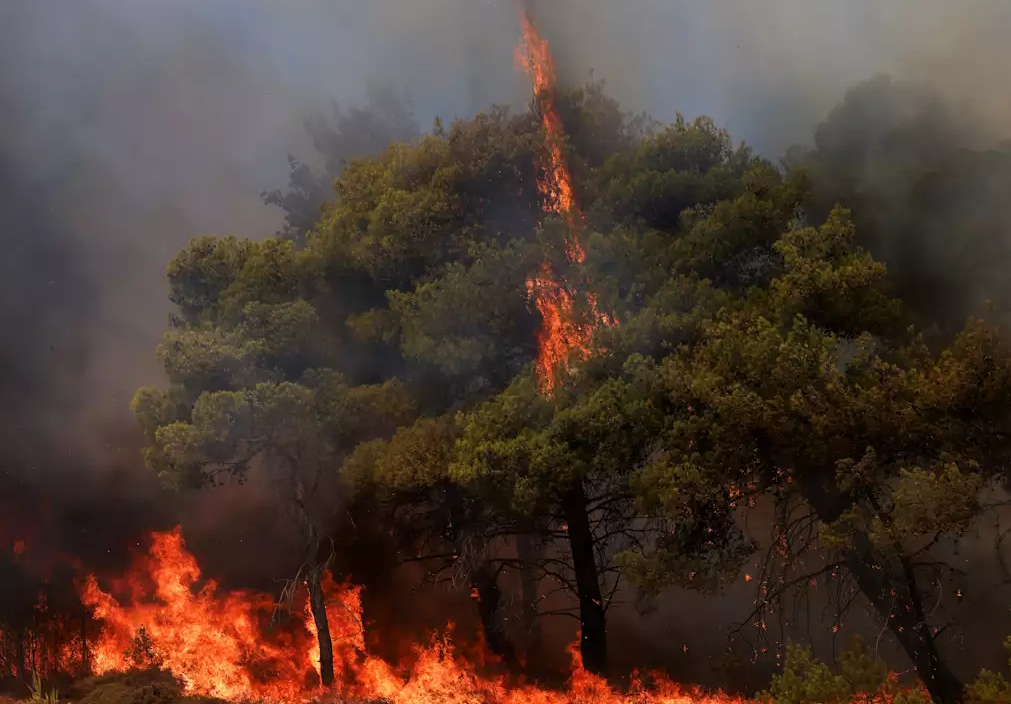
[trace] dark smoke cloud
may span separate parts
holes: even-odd
[[[300,124],[303,116],[334,98],[346,104],[360,100],[372,80],[410,89],[423,127],[434,117],[466,116],[494,102],[523,105],[530,89],[513,66],[519,0],[298,0],[179,0],[168,2],[133,0],[11,0],[0,4],[0,330],[0,512],[16,503],[25,521],[45,515],[49,541],[95,560],[149,526],[170,523],[178,508],[159,494],[140,464],[127,406],[135,387],[161,380],[153,349],[166,323],[165,263],[190,237],[207,232],[262,237],[278,229],[281,214],[262,205],[259,193],[285,184],[288,153],[313,156]],[[1011,94],[1004,74],[1011,61],[1011,6],[1004,0],[850,0],[624,0],[538,0],[536,9],[566,80],[582,81],[592,68],[627,108],[670,120],[676,111],[709,114],[770,157],[811,138],[813,129],[852,84],[880,72],[931,82],[948,101],[975,111],[994,138],[1005,137],[1011,124]],[[206,511],[204,497],[189,506],[201,550],[238,556],[232,572],[248,570],[261,580],[254,540],[221,538],[231,518],[255,524],[254,516],[274,518],[267,497],[234,497],[229,512]],[[740,594],[721,600],[692,599],[689,617],[665,613],[675,632],[623,625],[629,639],[654,638],[676,654],[689,633],[697,640],[708,624],[737,616]],[[714,628],[708,652],[719,651],[724,635]]]

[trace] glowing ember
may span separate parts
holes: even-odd
[[[545,198],[544,211],[562,216],[568,225],[565,247],[569,263],[582,264],[585,254],[578,237],[579,211],[575,201],[571,175],[563,155],[564,129],[556,108],[554,94],[556,75],[548,42],[540,37],[527,13],[521,16],[523,38],[516,52],[517,63],[531,77],[546,136],[546,152],[537,188]],[[587,295],[587,314],[584,320],[577,320],[574,309],[573,294],[545,261],[539,275],[527,281],[527,291],[542,317],[543,325],[538,334],[539,349],[537,363],[538,378],[542,393],[550,397],[556,385],[555,371],[566,366],[571,354],[585,359],[592,353],[591,342],[595,331],[601,324],[613,325],[614,319],[597,311],[595,297]]]

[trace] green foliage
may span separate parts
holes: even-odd
[[[1011,684],[1002,674],[985,671],[968,687],[966,700],[966,704],[1002,704],[1011,700]]]
[[[755,547],[739,528],[730,523],[726,515],[720,519],[714,516],[712,520],[680,520],[673,531],[659,539],[655,549],[647,553],[629,550],[617,554],[617,561],[629,582],[640,591],[652,595],[672,586],[679,586],[709,593],[715,592],[736,580],[747,558],[753,555]],[[724,529],[710,531],[714,524]]]
[[[790,552],[824,548],[844,572],[872,571],[860,584],[883,618],[915,612],[919,584],[908,561],[941,538],[957,539],[979,513],[978,491],[1006,471],[1011,412],[1011,355],[999,330],[973,320],[958,334],[926,344],[900,298],[909,292],[872,253],[883,221],[864,196],[867,187],[890,193],[908,164],[923,166],[895,123],[853,154],[846,129],[863,100],[889,101],[891,87],[874,84],[832,116],[796,169],[776,170],[706,118],[664,126],[623,114],[597,83],[557,95],[568,138],[563,146],[587,220],[579,232],[588,254],[582,268],[563,257],[566,222],[545,216],[535,174],[545,144],[537,115],[497,108],[337,167],[334,197],[304,239],[197,238],[171,262],[168,274],[176,314],[159,350],[169,388],[139,390],[132,406],[147,440],[146,461],[172,485],[189,486],[247,474],[254,465],[293,482],[296,495],[318,475],[340,480],[364,515],[409,517],[394,524],[416,547],[480,534],[474,545],[521,528],[550,541],[578,498],[611,537],[592,547],[600,569],[615,562],[637,586],[652,593],[673,584],[711,591],[734,580],[756,545],[742,529],[742,514],[758,502],[811,509],[814,541],[783,546],[784,564],[803,564]],[[598,331],[593,358],[574,363],[550,400],[540,394],[532,370],[539,316],[526,297],[526,282],[546,260],[577,294],[588,293],[621,324]],[[882,687],[879,665],[858,649],[840,661],[838,674],[792,648],[775,701],[809,701]],[[893,631],[914,658],[933,647],[930,627],[916,620]],[[868,186],[859,155],[885,165],[893,136],[901,166]],[[893,122],[903,123],[902,99],[894,104]],[[903,600],[891,613],[881,594]],[[289,227],[309,230],[304,212]],[[925,134],[946,126],[924,118]]]
[[[889,522],[878,518],[871,529],[872,538],[882,543],[903,541],[934,532],[957,536],[966,528],[979,511],[978,493],[982,487],[982,478],[976,472],[963,472],[954,464],[949,464],[932,473],[921,469],[901,470],[892,497],[893,507]]]
[[[173,467],[200,466],[210,482],[221,473],[243,476],[256,458],[284,465],[288,471],[329,461],[335,463],[372,434],[397,425],[412,414],[411,402],[397,382],[392,381],[379,385],[349,386],[340,375],[324,370],[306,374],[303,383],[265,382],[237,391],[203,392],[192,407],[190,422],[177,422],[158,428],[153,445]]]
[[[532,352],[529,342],[533,325],[525,293],[525,280],[535,265],[530,248],[511,247],[507,250],[486,249],[470,267],[455,263],[447,267],[444,275],[435,281],[419,284],[413,291],[389,292],[391,314],[401,323],[401,344],[404,355],[408,360],[434,367],[449,377],[471,379],[484,375],[486,383],[501,385],[521,368]]]
[[[394,492],[410,491],[437,485],[448,480],[447,474],[457,433],[452,418],[443,417],[439,418],[422,418],[412,425],[398,429],[389,441],[374,440],[360,444],[351,456],[344,462],[343,475],[351,487],[358,490],[373,489]]]
[[[497,496],[497,503],[530,515],[544,508],[544,502],[554,486],[567,483],[566,477],[553,475],[554,468],[566,473],[574,469],[555,461],[559,447],[550,445],[544,434],[538,432],[551,418],[551,406],[539,393],[532,373],[518,379],[500,394],[471,412],[460,417],[461,435],[449,472],[453,480],[465,486],[484,486],[489,496]]]
[[[740,188],[741,174],[755,161],[748,149],[734,150],[729,134],[715,125],[710,118],[699,118],[689,125],[681,118],[674,124],[666,127],[647,137],[633,150],[616,154],[601,169],[596,181],[600,199],[589,212],[603,221],[602,212],[615,221],[642,223],[648,227],[667,230],[676,228],[682,211],[699,203],[710,203],[733,197]]]
[[[774,281],[771,288],[771,303],[783,318],[802,316],[825,328],[844,335],[884,331],[899,316],[898,302],[890,299],[880,287],[885,275],[885,266],[873,260],[869,254],[854,247],[855,229],[846,210],[835,209],[821,228],[789,229],[774,247],[783,259],[783,274]]]
[[[38,673],[33,673],[32,678],[32,683],[30,687],[30,696],[29,700],[35,704],[57,704],[59,700],[59,696],[55,688],[51,689],[47,692],[44,690],[42,681]]]
[[[411,103],[388,86],[371,85],[364,106],[345,108],[333,102],[329,114],[318,113],[304,121],[305,130],[323,161],[323,173],[317,174],[304,162],[288,156],[290,171],[288,189],[263,192],[264,203],[279,207],[285,214],[285,225],[279,235],[298,244],[304,244],[307,235],[321,217],[325,201],[332,196],[334,179],[340,175],[350,161],[379,154],[392,142],[416,139],[420,132]]]
[[[782,673],[774,676],[769,690],[761,698],[771,704],[841,704],[851,699],[854,692],[843,676],[833,673],[827,665],[816,660],[810,650],[790,643],[786,651],[786,656]]]
[[[850,704],[854,702],[886,700],[898,704],[930,704],[930,698],[917,688],[901,688],[888,674],[887,665],[871,653],[860,638],[856,637],[848,648],[837,659],[835,672],[826,664],[815,659],[810,649],[791,643],[787,645],[782,672],[773,676],[770,688],[758,698],[769,704]]]
[[[530,234],[539,202],[533,170],[536,134],[525,117],[513,117],[501,109],[466,122],[457,121],[445,136],[428,136],[415,146],[393,145],[376,160],[355,162],[337,181],[338,202],[328,210],[310,240],[310,247],[322,253],[325,258],[346,261],[391,289],[407,288],[418,282],[420,271],[437,270],[459,259],[468,260],[471,242],[506,242],[526,230]]]
[[[200,318],[213,312],[224,293],[232,285],[248,258],[251,250],[256,246],[253,242],[232,237],[216,238],[205,236],[194,240],[171,261],[167,272],[170,285],[170,299],[177,307],[184,321],[191,323],[198,322]]]
[[[1011,700],[1011,682],[1002,674],[985,670],[980,673],[979,677],[967,687],[965,704],[1002,704]],[[1005,641],[1005,648],[1011,656],[1011,637]]]

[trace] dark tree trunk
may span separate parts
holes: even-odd
[[[475,595],[485,641],[492,652],[506,663],[511,665],[515,663],[515,652],[506,631],[502,605],[501,591],[497,582],[497,575],[487,563],[478,561],[477,564],[470,564],[470,586]],[[469,559],[477,559],[466,546],[466,530],[468,519],[462,491],[456,484],[448,484],[443,488],[449,514],[449,524],[447,528],[447,538],[459,555],[469,555]]]
[[[580,650],[584,667],[591,673],[603,675],[607,669],[607,639],[605,613],[598,577],[594,541],[587,511],[587,500],[581,482],[565,496],[562,502],[563,515],[566,521],[576,585],[578,591],[581,631]]]
[[[326,610],[325,596],[322,588],[321,571],[318,567],[309,571],[308,584],[311,610],[317,631],[320,653],[320,671],[322,686],[329,687],[333,684],[334,676],[334,664],[332,638],[330,633]]]
[[[874,547],[867,533],[857,532],[852,553],[844,563],[856,581],[861,592],[870,602],[889,628],[906,653],[931,696],[941,704],[955,704],[960,700],[964,685],[941,658],[935,638],[926,619],[920,594],[910,564],[902,559],[902,576],[896,578],[895,571]],[[822,522],[831,523],[838,519],[853,503],[824,478],[814,477],[801,482],[804,494]]]
[[[17,636],[16,655],[17,678],[25,682],[27,675],[25,641],[26,637],[24,631],[19,631]]]
[[[81,630],[81,636],[82,650],[81,654],[82,662],[82,673],[86,674],[90,674],[90,661],[87,635],[88,617],[87,611],[82,613]]]
[[[511,666],[516,663],[514,649],[508,637],[502,606],[502,594],[498,584],[496,571],[489,564],[481,564],[474,572],[471,581],[486,641],[492,653],[501,658],[505,664]]]
[[[897,585],[890,577],[887,567],[875,555],[868,537],[861,533],[856,538],[857,548],[854,555],[847,562],[847,567],[854,576],[861,591],[871,602],[880,616],[887,621],[890,629],[913,663],[921,679],[934,700],[942,704],[954,704],[960,700],[964,686],[941,658],[934,635],[926,622],[921,599],[915,585]]]
[[[27,654],[24,648],[24,640],[27,637],[22,630],[18,635],[17,640],[17,678],[23,682],[27,681],[28,677],[28,671]]]
[[[533,661],[540,660],[542,653],[542,641],[541,622],[538,616],[539,608],[538,577],[534,564],[539,556],[537,544],[530,536],[522,535],[517,538],[517,555],[521,563],[520,571],[521,583],[521,618],[524,630],[525,646],[525,657],[528,665]]]

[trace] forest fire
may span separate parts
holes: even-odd
[[[564,130],[555,102],[556,73],[548,42],[539,35],[529,14],[525,11],[520,18],[523,37],[516,54],[517,64],[531,77],[546,139],[546,151],[537,188],[545,200],[545,212],[561,216],[567,225],[565,247],[566,257],[570,264],[581,264],[586,256],[579,239],[580,214],[575,201],[572,178],[563,154]],[[598,311],[595,296],[590,293],[585,294],[587,311],[582,321],[577,313],[573,293],[546,260],[539,274],[527,281],[528,296],[534,301],[543,321],[538,337],[539,349],[537,363],[538,379],[542,393],[551,397],[556,384],[555,374],[559,367],[565,368],[570,355],[574,354],[584,359],[592,353],[590,346],[593,335],[600,325],[614,325],[613,317]]]
[[[438,70],[432,93],[390,85],[304,116],[304,153],[268,174],[300,110],[320,100],[285,88],[291,36],[334,49],[331,21],[316,35],[290,31],[288,12],[260,14],[279,31],[276,57],[259,38],[237,55],[185,41],[180,55],[226,68],[220,91],[192,70],[161,71],[167,50],[135,63],[157,70],[155,96],[179,97],[145,112],[131,102],[144,79],[112,91],[70,91],[62,62],[37,59],[4,103],[33,105],[14,125],[34,125],[53,95],[90,117],[14,135],[11,155],[0,151],[0,219],[16,237],[3,355],[4,441],[0,443],[0,704],[890,704],[1010,704],[1011,547],[1011,365],[1002,241],[1010,218],[1011,150],[932,92],[892,78],[856,85],[812,132],[791,133],[814,114],[761,83],[744,92],[773,111],[720,116],[750,129],[734,136],[711,116],[648,115],[647,54],[599,68],[638,104],[622,105],[600,81],[568,82],[613,34],[618,49],[636,40],[537,0],[477,4],[434,23],[453,41],[419,53],[408,42],[434,38],[421,11],[422,32],[383,32],[377,81],[402,59],[438,55],[466,65],[466,82]],[[44,47],[104,69],[77,85],[98,85],[121,55],[75,35]],[[184,156],[164,181],[157,152],[138,155],[122,115]],[[413,101],[437,111],[488,99],[484,110],[424,129]],[[260,178],[289,180],[259,195],[281,230],[243,201]],[[705,65],[684,74],[707,89],[696,106],[725,93]],[[509,110],[495,98],[525,80],[528,110]],[[148,246],[164,278],[136,266],[133,253]],[[777,161],[771,145],[795,136],[807,145]],[[131,251],[93,241],[111,224]],[[658,27],[645,44],[683,53]],[[269,61],[241,73],[249,47]],[[483,69],[497,55],[509,87]],[[201,222],[236,234],[192,236]]]
[[[201,572],[194,557],[186,549],[180,531],[153,534],[150,554],[140,557],[125,578],[115,580],[113,591],[122,592],[130,603],[120,603],[90,575],[81,585],[81,598],[103,625],[101,636],[92,645],[94,671],[99,674],[155,666],[165,669],[182,682],[187,693],[235,701],[261,700],[291,703],[311,701],[381,700],[397,704],[565,704],[578,701],[654,704],[734,704],[745,700],[727,695],[691,691],[658,677],[648,689],[637,683],[627,695],[614,690],[603,680],[575,666],[568,691],[554,691],[479,673],[479,667],[457,651],[448,637],[417,648],[415,662],[405,670],[365,654],[358,589],[328,583],[328,617],[334,646],[337,677],[333,689],[323,692],[312,672],[318,668],[318,648],[311,619],[280,623],[273,617],[276,602],[267,594],[243,591],[221,593],[212,581],[201,582]]]
[[[115,583],[113,591],[124,593],[129,599],[128,607],[101,588],[93,575],[86,578],[81,589],[81,600],[105,626],[93,649],[93,670],[99,674],[138,667],[160,666],[174,674],[193,693],[231,700],[261,698],[283,701],[298,701],[312,679],[313,662],[318,663],[318,646],[314,632],[297,626],[293,628],[274,627],[275,600],[270,595],[240,591],[219,596],[216,584],[210,580],[194,591],[201,581],[201,571],[194,557],[186,551],[179,529],[171,533],[154,533],[150,555],[140,559],[128,575]],[[336,660],[361,644],[361,628],[349,618],[350,610],[331,609],[330,628],[336,642],[348,649],[338,651]],[[356,589],[339,589],[330,584],[330,594],[350,608],[358,601]]]
[[[33,672],[45,678],[56,673],[75,674],[87,672],[89,665],[88,630],[88,613],[82,609],[72,584],[72,576],[80,571],[81,563],[75,556],[44,548],[44,544],[35,533],[24,528],[11,529],[16,524],[9,512],[2,518],[11,522],[7,526],[0,519],[0,573],[3,577],[0,603],[18,612],[20,618],[8,620],[0,630],[0,680],[7,676],[23,679]]]

